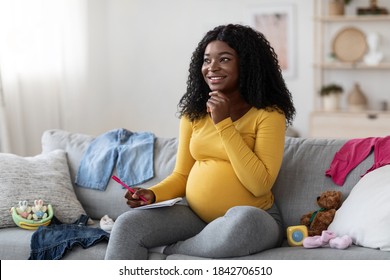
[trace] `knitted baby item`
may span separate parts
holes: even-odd
[[[316,248],[326,246],[329,242],[332,239],[336,237],[336,235],[332,232],[325,230],[323,230],[321,235],[317,235],[305,238],[303,241],[303,246],[306,248]]]
[[[329,241],[329,244],[331,248],[341,249],[345,249],[351,246],[352,244],[352,239],[350,236],[346,235],[343,236],[334,238]]]
[[[114,224],[113,218],[112,220],[108,215],[105,215],[101,218],[100,223],[100,228],[103,230],[108,232],[111,231]]]
[[[330,231],[326,230],[324,230],[321,235],[312,236],[306,237],[303,241],[303,247],[307,248],[311,248],[326,247],[328,244],[330,248],[340,249],[345,249],[352,245],[352,240],[350,236],[345,235],[341,237],[337,237],[336,234]]]

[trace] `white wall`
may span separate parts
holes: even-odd
[[[191,0],[89,0],[88,5],[88,28],[89,40],[88,89],[83,98],[83,106],[76,106],[69,111],[69,101],[65,103],[64,129],[97,135],[113,128],[124,127],[134,131],[153,131],[157,136],[168,137],[178,136],[177,103],[185,90],[190,57],[198,42],[208,30],[219,24],[234,23],[248,23],[248,14],[252,10],[268,5],[283,4],[293,4],[295,12],[294,34],[297,66],[294,77],[285,80],[293,96],[297,111],[294,127],[304,136],[308,134],[308,116],[313,104],[312,42],[313,30],[312,19],[313,1],[309,0]]]

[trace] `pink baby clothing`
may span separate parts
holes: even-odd
[[[303,239],[303,247],[308,248],[315,248],[322,247],[328,245],[330,240],[334,238],[336,238],[336,234],[330,231],[326,230],[322,231],[321,235],[309,236]]]
[[[375,169],[385,165],[390,164],[390,136],[385,137],[373,137],[352,139],[346,142],[335,155],[329,169],[325,171],[325,175],[331,177],[335,184],[342,186],[344,183],[347,175],[352,170],[368,156],[374,148],[374,163],[371,168],[366,171],[362,176]]]
[[[328,230],[323,230],[325,231],[322,231],[321,235],[310,236],[306,237],[303,241],[303,247],[308,248],[312,248],[325,247],[329,246],[331,248],[341,249],[345,249],[351,246],[352,244],[352,239],[350,236],[346,235],[340,237],[336,236],[336,234],[335,233]]]
[[[390,136],[386,136],[388,137],[381,138],[377,141],[374,147],[374,163],[371,168],[367,170],[366,174],[369,172],[374,170],[385,165],[390,164]]]

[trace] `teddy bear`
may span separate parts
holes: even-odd
[[[308,230],[308,235],[311,236],[321,235],[324,230],[326,230],[333,220],[337,209],[341,206],[342,202],[342,193],[339,191],[326,191],[317,196],[317,203],[321,208],[316,211],[313,211],[305,214],[301,217],[300,222],[303,225],[307,226]]]

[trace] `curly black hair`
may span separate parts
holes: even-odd
[[[250,27],[236,24],[216,26],[213,30],[209,31],[199,43],[191,58],[187,83],[187,90],[180,100],[178,105],[179,117],[186,116],[192,121],[203,117],[207,114],[206,103],[209,97],[210,88],[205,81],[201,71],[203,63],[205,50],[208,44],[213,41],[218,40],[225,42],[233,49],[237,52],[239,59],[239,87],[240,93],[245,101],[252,106],[259,109],[272,110],[276,110],[285,115],[287,125],[290,125],[295,115],[295,109],[293,103],[291,94],[287,88],[281,72],[276,53],[264,35]]]

